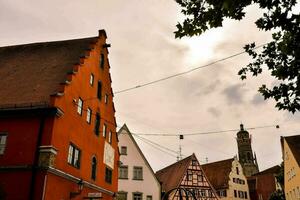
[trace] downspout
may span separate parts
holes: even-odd
[[[34,160],[32,168],[32,176],[31,180],[30,187],[29,199],[32,200],[34,199],[35,186],[37,170],[38,170],[39,151],[39,149],[40,145],[41,146],[42,135],[45,123],[45,118],[46,118],[44,113],[42,113],[41,120],[40,119],[40,124],[39,128],[37,141],[35,151]]]

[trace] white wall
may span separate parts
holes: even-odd
[[[119,135],[119,149],[122,146],[127,146],[127,155],[121,155],[120,158],[122,165],[128,165],[128,180],[124,179],[119,179],[118,186],[118,191],[122,191],[127,192],[127,200],[133,200],[132,193],[135,192],[139,192],[143,193],[143,200],[146,200],[146,195],[152,195],[152,200],[160,200],[160,185],[149,168],[133,141],[126,131],[122,129]],[[143,180],[133,180],[133,166],[139,166],[143,167]]]

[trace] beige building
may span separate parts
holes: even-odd
[[[222,199],[227,200],[233,200],[250,199],[248,185],[247,180],[243,172],[243,169],[236,157],[235,158],[219,161],[202,165],[202,167],[208,179],[217,192],[218,196]]]
[[[284,162],[284,187],[285,195],[287,200],[299,200],[300,198],[300,135],[294,135],[296,136],[292,136],[282,137],[281,140],[282,150]]]

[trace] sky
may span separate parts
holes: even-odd
[[[0,0],[0,46],[38,42],[63,40],[96,36],[99,29],[105,29],[108,37],[107,42],[111,44],[109,58],[114,92],[132,87],[207,64],[243,51],[242,47],[246,44],[252,42],[263,44],[269,41],[271,33],[260,31],[256,28],[254,22],[261,14],[258,8],[254,6],[248,7],[245,19],[241,21],[234,21],[226,20],[223,27],[210,30],[203,35],[191,38],[175,39],[174,34],[177,22],[183,19],[179,6],[174,0],[112,0],[108,1],[92,0],[53,0],[49,1],[41,0],[12,0],[8,1]],[[116,111],[117,123],[119,127],[126,123],[131,132],[137,134],[182,134],[210,132],[238,129],[241,122],[252,136],[252,148],[256,153],[260,170],[280,164],[281,156],[280,136],[300,134],[300,115],[277,110],[273,100],[264,101],[256,89],[262,84],[273,86],[277,82],[270,77],[267,71],[260,76],[241,81],[237,74],[238,70],[251,61],[248,55],[244,54],[169,80],[115,95],[114,99]],[[155,136],[139,135],[164,147],[163,151],[135,137],[154,171],[158,170],[176,161],[176,153],[181,145],[183,157],[195,153],[201,164],[231,158],[237,154],[236,131],[187,136],[181,141],[175,136]],[[273,126],[266,128],[251,129],[251,127]],[[279,123],[280,129],[274,128]]]

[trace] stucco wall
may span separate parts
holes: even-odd
[[[135,192],[139,192],[143,193],[143,200],[145,200],[147,195],[152,195],[153,200],[160,200],[160,187],[159,183],[149,168],[146,162],[134,143],[131,138],[125,130],[122,130],[119,136],[119,147],[123,146],[127,146],[127,155],[121,155],[120,158],[122,165],[128,165],[128,179],[119,179],[119,191],[127,192],[127,200],[133,200],[132,193]],[[143,180],[133,180],[133,166],[138,166],[143,167]]]
[[[246,177],[245,176],[243,173],[243,169],[240,163],[235,159],[232,163],[232,167],[231,171],[229,175],[229,181],[228,183],[229,187],[227,191],[227,197],[221,198],[224,199],[229,200],[233,200],[246,199],[244,198],[239,198],[238,195],[238,190],[239,191],[247,192],[247,199],[250,199],[249,191]],[[233,182],[233,178],[240,179],[244,181],[244,184],[237,183]],[[237,192],[237,197],[234,197],[234,190],[236,190]],[[239,174],[237,174],[236,166],[237,167],[238,167]]]
[[[284,175],[285,173],[284,183],[286,199],[289,200],[293,200],[298,198],[296,197],[300,198],[300,170],[299,166],[292,153],[286,141],[284,139]],[[293,172],[291,171],[295,172],[292,174],[296,174],[293,176],[287,174]]]

